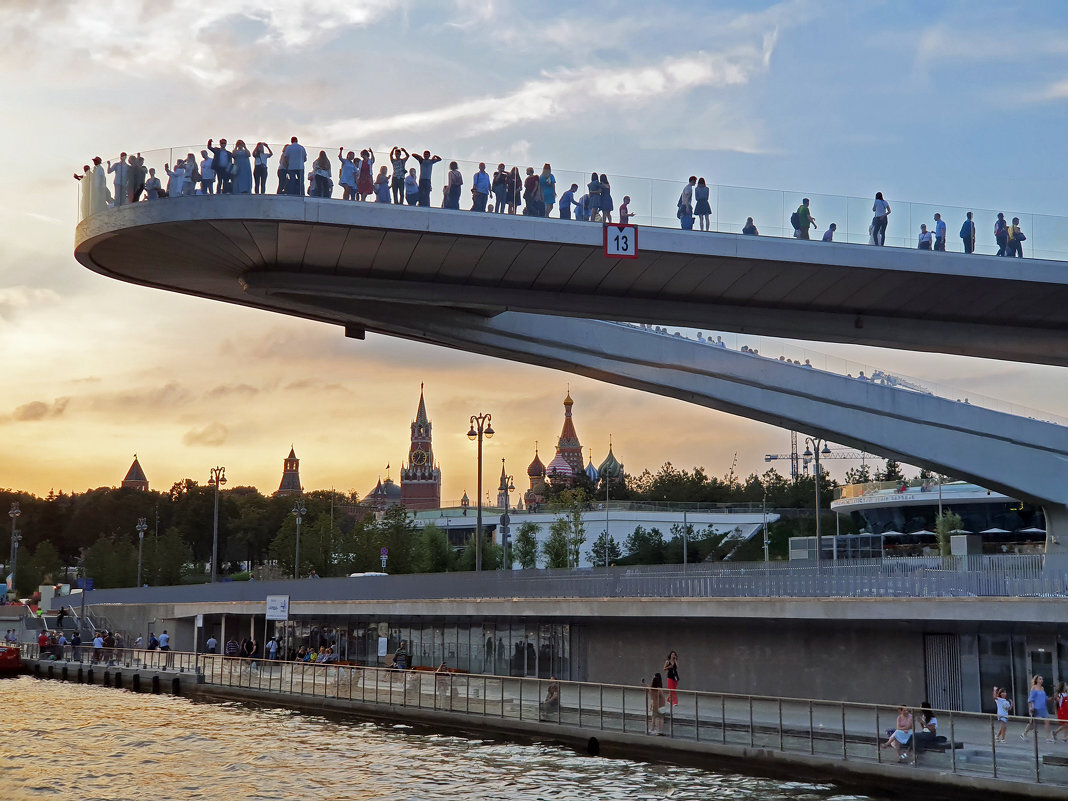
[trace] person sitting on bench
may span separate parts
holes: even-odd
[[[542,716],[552,715],[558,713],[560,706],[560,686],[555,676],[551,676],[544,701],[540,705],[540,712]]]

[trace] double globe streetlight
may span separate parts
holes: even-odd
[[[225,467],[218,466],[210,469],[210,473],[209,486],[213,486],[215,490],[213,538],[211,569],[211,582],[215,583],[217,579],[218,547],[219,492],[221,485],[226,484]]]
[[[483,489],[482,484],[483,438],[490,439],[495,433],[491,424],[492,415],[486,414],[472,415],[470,419],[471,426],[467,435],[469,439],[478,443],[477,452],[477,508],[475,544],[476,550],[475,568],[476,572],[481,571],[482,567],[482,501]]]
[[[16,527],[17,518],[21,515],[20,506],[18,502],[13,502],[10,507],[9,516],[11,519],[11,546],[10,569],[12,588],[13,590],[17,589],[16,580],[17,556],[21,534]]]
[[[828,456],[832,453],[826,441],[820,437],[809,438],[805,437],[806,449],[803,455],[805,459],[814,459],[815,465],[814,479],[815,487],[816,540],[816,567],[819,572],[822,559],[822,545],[820,511],[820,480],[821,476],[820,455]]]
[[[299,579],[300,559],[300,532],[302,520],[307,511],[303,501],[299,497],[293,506],[292,513],[295,517],[296,525],[296,541],[295,550],[294,579]]]
[[[137,587],[142,587],[142,564],[143,544],[144,534],[148,527],[146,522],[146,518],[140,517],[135,527],[139,537],[138,565],[137,578]]]

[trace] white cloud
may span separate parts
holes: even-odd
[[[643,65],[628,67],[586,67],[545,72],[539,78],[528,80],[508,94],[469,99],[434,108],[374,119],[355,118],[338,121],[325,127],[324,133],[327,138],[343,138],[357,129],[365,137],[431,132],[443,125],[454,126],[454,133],[459,136],[497,131],[541,120],[564,118],[579,120],[590,113],[611,114],[632,110],[650,101],[661,101],[704,87],[731,89],[745,85],[759,72],[766,70],[777,37],[773,34],[763,38],[760,45],[737,45],[727,50],[674,55]]]
[[[208,86],[221,86],[240,77],[245,60],[268,53],[280,54],[317,45],[343,27],[368,25],[402,5],[404,0],[347,0],[341,4],[327,0],[234,0],[206,3],[196,0],[172,0],[158,3],[153,0],[100,0],[69,4],[42,4],[19,9],[18,19],[0,35],[0,43],[13,48],[26,47],[34,40],[43,48],[42,31],[50,44],[61,40],[66,46],[56,56],[86,55],[91,61],[118,71],[139,75],[188,76]]]

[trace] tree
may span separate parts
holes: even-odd
[[[83,564],[85,576],[94,579],[94,587],[103,588],[128,587],[135,586],[136,582],[137,557],[135,548],[128,541],[114,539],[110,537],[101,537],[87,550]]]
[[[627,561],[633,564],[662,564],[664,560],[664,551],[665,545],[663,536],[659,530],[655,528],[648,530],[639,525],[627,539],[625,543],[625,548],[627,552]]]
[[[870,469],[866,462],[862,462],[861,466],[850,468],[845,475],[845,482],[848,484],[860,484],[872,482],[872,477]]]
[[[888,481],[900,481],[904,480],[904,476],[901,470],[899,462],[893,459],[887,459],[885,469],[883,472],[883,480]]]
[[[192,552],[176,527],[169,527],[158,539],[145,544],[143,555],[142,579],[144,583],[160,586],[176,585],[181,583],[183,577],[189,573],[189,566],[192,561]]]
[[[502,555],[501,550],[484,531],[482,539],[482,564],[483,570],[496,570],[500,568],[502,563]],[[458,569],[465,571],[474,571],[476,567],[476,553],[475,536],[471,535],[458,559]]]
[[[530,521],[524,521],[520,526],[514,539],[512,552],[514,560],[518,563],[521,569],[532,569],[536,567],[538,548],[537,537],[538,525]]]
[[[551,569],[562,569],[570,567],[570,549],[569,540],[570,524],[566,518],[561,517],[554,520],[550,526],[550,534],[542,546],[542,552],[546,562],[546,566]]]
[[[429,523],[420,531],[418,551],[416,562],[418,572],[447,572],[456,569],[457,561],[456,553],[449,544],[446,532],[433,523]]]
[[[407,509],[399,504],[387,508],[377,526],[377,534],[381,547],[388,548],[387,571],[392,574],[409,573],[414,572],[416,559],[416,543],[418,531]]]
[[[940,515],[936,516],[935,533],[936,539],[939,549],[941,555],[946,556],[950,555],[951,551],[951,533],[961,530],[963,526],[962,518],[954,512],[946,510]]]
[[[591,548],[587,553],[588,560],[595,566],[607,566],[615,563],[623,556],[619,545],[614,538],[607,534],[607,532],[602,532],[597,539]]]
[[[578,567],[580,560],[580,548],[585,542],[586,530],[582,515],[583,508],[588,503],[589,495],[587,489],[575,487],[559,493],[548,506],[564,513],[554,523],[561,522],[561,530],[566,541],[568,560],[568,567]]]

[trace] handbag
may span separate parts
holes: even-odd
[[[671,710],[669,705],[666,704],[658,708],[658,713],[662,715],[669,715]]]

